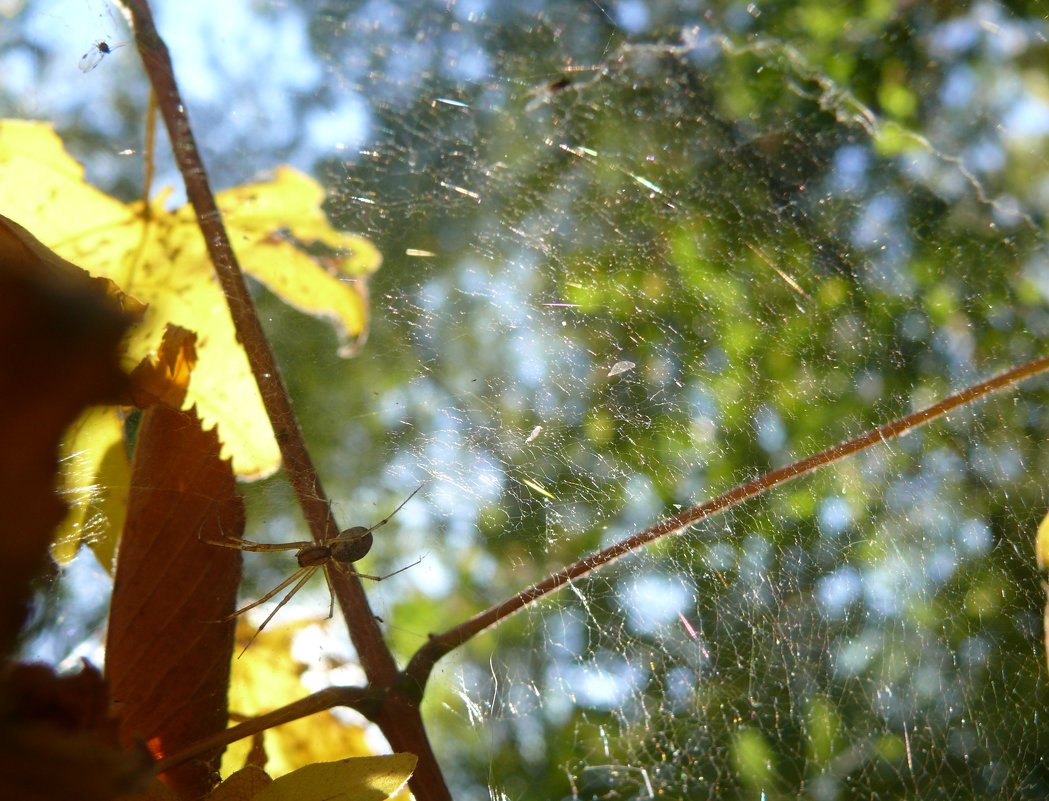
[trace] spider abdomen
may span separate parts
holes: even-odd
[[[331,558],[342,563],[352,563],[362,558],[369,552],[373,542],[373,537],[369,530],[361,526],[356,526],[346,530],[336,538],[330,541],[327,546]]]

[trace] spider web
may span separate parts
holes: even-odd
[[[231,4],[215,17],[157,4],[217,186],[243,181],[285,159],[311,170],[330,186],[329,214],[378,243],[386,264],[372,283],[373,332],[365,351],[350,364],[335,361],[327,334],[262,300],[311,442],[349,524],[374,524],[425,478],[427,486],[376,538],[377,574],[425,556],[422,564],[370,591],[402,660],[437,632],[577,559],[671,514],[1038,354],[1048,327],[1049,262],[1040,228],[1048,198],[1040,151],[1048,131],[1031,64],[1045,66],[1045,20],[984,4],[963,12],[900,9],[895,17],[818,15],[756,6],[622,3],[372,3]],[[426,721],[456,798],[1044,798],[1047,792],[1043,604],[1030,544],[1044,507],[1044,390],[1034,385],[984,403],[759,498],[632,555],[542,601],[443,660],[428,690]],[[287,536],[286,495],[267,486],[258,500],[271,527]],[[93,82],[117,81],[120,51],[91,72]],[[93,118],[73,109],[70,119],[90,133]]]
[[[612,45],[584,70],[535,76],[531,84],[441,82],[414,101],[377,102],[384,130],[336,183],[335,197],[387,243],[391,268],[418,275],[387,293],[388,319],[419,355],[420,373],[399,401],[411,464],[452,487],[448,515],[476,504],[477,531],[459,551],[461,587],[497,601],[509,574],[517,587],[581,553],[609,544],[671,511],[916,407],[1036,346],[1026,333],[1007,324],[993,342],[972,332],[1020,301],[1018,268],[1043,250],[1027,211],[922,137],[890,125],[784,44],[687,29],[680,42]],[[487,756],[491,797],[1021,797],[1041,795],[1040,723],[1026,718],[1019,698],[1042,693],[1037,594],[1019,589],[1024,541],[1042,499],[1015,486],[1032,458],[1009,401],[995,401],[718,519],[629,559],[542,604],[448,672],[459,697],[444,708],[463,735],[443,747],[452,766]],[[496,74],[528,73],[504,51]],[[471,549],[498,557],[471,570]],[[999,683],[1020,669],[1024,689]],[[444,270],[410,258],[447,259]]]

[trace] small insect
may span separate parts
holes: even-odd
[[[630,361],[619,361],[612,366],[607,375],[607,377],[613,377],[629,371],[635,368],[636,364]]]
[[[242,651],[242,655],[277,613],[309,580],[321,568],[332,566],[344,573],[355,573],[359,576],[378,582],[394,576],[419,564],[420,560],[383,576],[378,576],[357,572],[351,565],[366,556],[373,544],[372,532],[388,523],[411,499],[421,488],[421,484],[390,514],[371,527],[356,526],[346,529],[337,536],[320,542],[306,541],[270,544],[253,542],[242,538],[224,535],[222,539],[201,541],[217,546],[252,552],[263,552],[295,550],[299,568],[291,576],[260,598],[227,616],[223,621],[228,621],[266,602],[291,585],[291,590],[282,598],[258,628]],[[325,571],[330,598],[328,619],[333,616],[335,597],[330,575]]]
[[[535,88],[527,94],[531,98],[524,108],[527,113],[535,110],[547,103],[551,102],[555,95],[563,91],[572,85],[572,79],[566,75],[562,76],[552,81],[543,84]]]
[[[81,72],[86,73],[94,69],[102,60],[107,55],[119,48],[124,46],[127,42],[110,45],[106,40],[99,40],[81,58],[78,66]]]

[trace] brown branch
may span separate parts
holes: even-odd
[[[887,442],[971,402],[1049,370],[1049,356],[1032,361],[955,393],[931,406],[870,430],[862,435],[740,485],[703,504],[693,507],[629,537],[599,552],[587,556],[501,603],[493,606],[455,627],[432,637],[414,654],[403,676],[413,682],[420,697],[434,665],[441,657],[482,631],[577,578],[581,577],[651,542],[684,529],[779,485],[883,442]]]
[[[322,540],[339,529],[306,446],[287,392],[217,207],[174,75],[169,53],[155,26],[148,0],[125,0],[132,16],[136,41],[172,143],[173,152],[231,314],[240,341],[245,350],[292,485],[314,540]],[[330,570],[350,634],[370,683],[374,686],[389,686],[396,674],[396,665],[371,611],[358,576]]]
[[[239,339],[247,355],[290,480],[314,539],[320,541],[339,529],[307,449],[274,356],[263,331],[251,297],[226,232],[206,174],[174,76],[168,51],[155,27],[148,0],[124,0],[133,20],[136,44],[152,86],[172,144],[173,152],[232,316]],[[396,664],[371,611],[359,577],[349,572],[327,570],[371,690],[384,691],[400,678]],[[378,717],[380,728],[393,747],[416,754],[419,762],[410,784],[413,794],[422,801],[450,801],[450,795],[430,745],[415,697],[394,691],[387,715]]]
[[[266,714],[258,716],[210,736],[175,754],[157,761],[154,766],[157,773],[162,773],[203,755],[218,751],[233,742],[256,734],[268,729],[339,706],[352,707],[371,720],[382,702],[385,693],[365,688],[342,686],[332,686]]]

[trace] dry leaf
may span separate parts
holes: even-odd
[[[59,442],[64,431],[88,405],[116,400],[125,390],[126,380],[118,368],[118,344],[132,318],[123,311],[108,282],[93,280],[78,268],[49,252],[23,228],[0,216],[0,384],[4,389],[0,404],[0,507],[5,511],[0,526],[0,557],[4,566],[4,581],[0,583],[0,652],[8,653],[22,624],[30,592],[30,580],[48,566],[48,550],[55,528],[65,513],[65,505],[56,494]]]
[[[119,794],[144,788],[152,776],[152,759],[142,746],[125,749],[120,746],[116,721],[108,717],[108,695],[101,674],[87,663],[78,674],[57,676],[48,665],[17,665],[7,671],[3,688],[4,714],[0,722],[0,739],[5,745],[0,751],[0,797],[7,799],[36,799],[40,801],[64,801],[69,798],[108,800]]]
[[[196,336],[193,332],[170,324],[165,330],[161,344],[156,354],[145,357],[130,373],[132,403],[142,410],[156,403],[162,403],[174,409],[181,409],[187,396],[191,374],[197,363]]]
[[[203,430],[195,415],[156,405],[146,411],[139,432],[133,467],[131,495],[126,524],[119,549],[107,641],[106,669],[115,705],[123,719],[125,735],[145,737],[156,756],[169,755],[227,726],[226,696],[233,639],[234,621],[219,622],[234,610],[240,574],[240,552],[207,544],[197,538],[218,539],[223,533],[238,536],[244,531],[244,510],[229,463],[220,459],[217,433]],[[218,753],[209,767],[205,759],[172,770],[165,778],[184,797],[200,797],[212,788]]]

